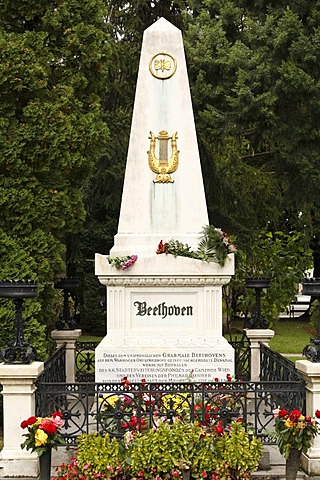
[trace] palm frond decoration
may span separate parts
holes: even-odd
[[[206,262],[217,261],[222,267],[224,264],[228,254],[236,251],[236,247],[232,243],[230,238],[227,233],[222,230],[211,225],[203,227],[202,236],[199,241],[198,248],[198,258]]]
[[[199,241],[198,248],[196,251],[192,251],[189,245],[184,245],[180,242],[172,239],[165,243],[161,239],[156,252],[158,254],[164,253],[176,256],[185,256],[201,260],[205,262],[217,262],[222,266],[224,265],[228,254],[236,251],[236,247],[232,242],[227,233],[220,229],[210,225],[203,227],[202,236]]]

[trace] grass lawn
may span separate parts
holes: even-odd
[[[300,320],[296,319],[289,320],[289,319],[280,320],[270,328],[276,332],[270,343],[270,348],[279,353],[284,354],[296,354],[293,360],[294,361],[298,359],[306,359],[302,355],[303,348],[309,343],[312,336],[310,324],[306,319]],[[238,337],[240,340],[243,327],[243,321],[240,322],[236,322],[233,326],[232,338]],[[230,336],[227,332],[224,336],[229,340]]]
[[[84,333],[79,337],[79,341],[84,342],[100,342],[103,338],[103,336],[98,336],[86,334]]]
[[[303,348],[310,342],[310,337],[312,336],[309,321],[296,319],[294,320],[279,320],[276,325],[272,329],[276,332],[270,343],[270,348],[280,353],[287,353],[302,355]]]

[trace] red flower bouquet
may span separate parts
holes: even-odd
[[[275,420],[275,432],[270,433],[270,437],[276,441],[280,452],[288,460],[291,450],[294,449],[305,453],[311,446],[311,440],[316,436],[319,431],[319,423],[314,419],[309,416],[305,416],[297,409],[290,412],[284,409],[277,409],[273,411]],[[320,419],[320,411],[316,410],[316,417]]]
[[[44,418],[33,416],[21,423],[21,428],[28,428],[28,432],[22,436],[27,437],[20,447],[37,453],[40,456],[46,451],[51,448],[57,448],[57,446],[66,443],[58,429],[64,425],[64,421],[60,412],[54,412],[51,417],[44,417]]]

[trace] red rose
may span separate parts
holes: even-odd
[[[57,417],[57,416],[61,418],[63,417],[62,413],[58,411],[57,411],[53,413],[52,416],[53,417]]]
[[[310,416],[305,416],[305,419],[306,423],[312,423],[312,420]]]
[[[134,427],[136,426],[138,422],[138,418],[136,416],[132,416],[129,422],[130,427]]]
[[[127,378],[126,376],[125,376],[121,378],[121,381],[125,388],[128,388],[130,384],[130,382]]]
[[[320,418],[320,410],[316,410],[315,415],[317,418]]]
[[[43,419],[40,423],[39,428],[42,429],[45,433],[50,434],[55,434],[57,430],[57,428],[56,426],[51,420],[47,419]]]
[[[32,425],[37,422],[37,417],[35,416],[31,416],[33,417],[28,417],[30,418],[26,420],[21,423],[21,428],[25,428],[31,425]]]
[[[293,422],[297,422],[297,421],[301,415],[301,411],[299,410],[292,410],[292,411],[289,415],[290,420]]]
[[[282,410],[279,410],[278,415],[279,418],[284,417],[287,415],[288,415],[288,411],[284,409],[280,409]]]

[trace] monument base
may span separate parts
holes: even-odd
[[[130,382],[139,382],[143,379],[147,382],[182,382],[186,381],[207,382],[218,380],[225,381],[228,375],[233,376],[234,372],[234,351],[231,345],[223,338],[204,339],[203,337],[193,338],[169,339],[165,337],[161,338],[113,338],[105,337],[95,350],[96,365],[95,370],[97,383],[120,382],[123,377],[127,377]]]

